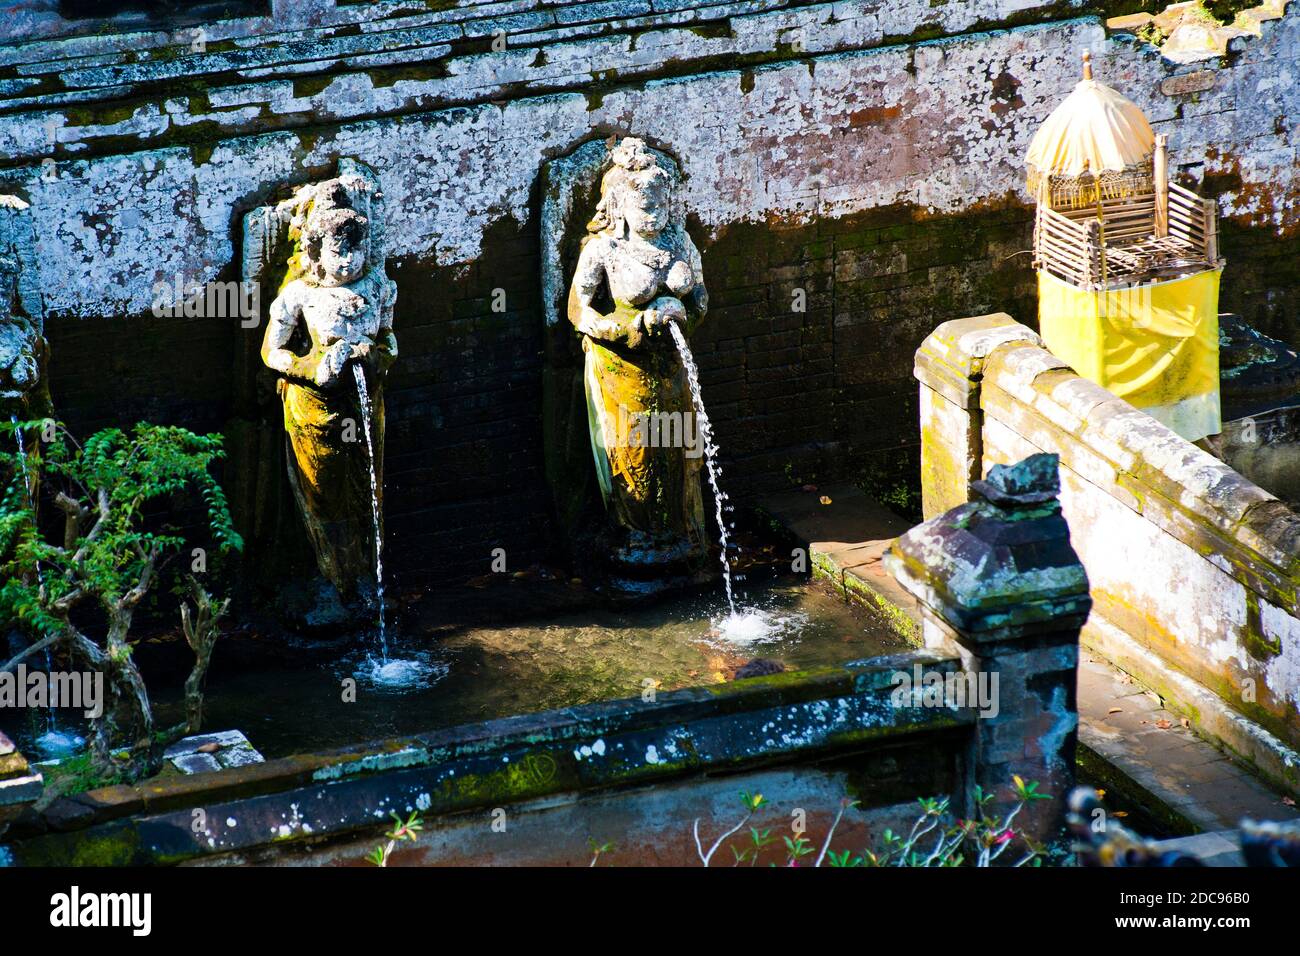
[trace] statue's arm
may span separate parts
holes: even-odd
[[[597,253],[597,243],[593,241],[583,248],[569,293],[568,318],[578,331],[585,335],[607,342],[627,345],[633,347],[640,344],[644,330],[641,321],[641,310],[616,306],[615,310],[607,315],[600,313],[593,304],[604,280],[604,266]]]
[[[267,366],[289,378],[305,382],[314,382],[321,357],[318,350],[313,349],[304,356],[299,356],[287,348],[301,318],[301,306],[291,286],[272,302],[261,352],[262,359]]]

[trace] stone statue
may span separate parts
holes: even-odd
[[[693,413],[688,382],[668,326],[675,323],[689,337],[708,310],[700,254],[684,228],[684,216],[676,198],[676,176],[641,139],[625,138],[610,154],[594,219],[589,223],[568,294],[567,318],[582,336],[588,427],[599,487],[607,515],[619,531],[615,559],[626,567],[697,563],[708,548],[701,485],[702,447],[691,447]],[[663,440],[675,430],[677,440]]]
[[[25,421],[48,417],[51,413],[46,377],[47,345],[43,335],[38,296],[31,287],[37,285],[33,275],[26,275],[28,288],[22,288],[22,277],[34,269],[34,257],[31,242],[28,205],[17,197],[0,195],[0,410],[7,421],[11,415]]]
[[[39,384],[45,343],[33,323],[16,310],[17,263],[11,258],[0,253],[0,396],[7,405],[12,405],[11,411],[23,417],[29,395]]]
[[[386,276],[379,194],[372,178],[358,174],[348,174],[303,187],[276,211],[290,213],[289,236],[295,251],[278,295],[271,304],[260,356],[267,366],[281,374],[277,387],[283,402],[290,485],[313,546],[320,571],[347,601],[359,592],[367,601],[374,597],[376,532],[372,509],[366,409],[375,458],[376,494],[381,494],[384,435],[383,379],[398,354],[392,319],[397,286]],[[367,396],[362,400],[354,366],[363,372]]]

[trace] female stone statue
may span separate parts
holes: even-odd
[[[569,292],[568,317],[583,338],[588,419],[597,475],[607,512],[623,534],[616,558],[626,564],[656,565],[697,560],[708,549],[700,479],[703,448],[698,446],[687,379],[668,327],[673,322],[689,337],[708,309],[699,253],[684,228],[684,218],[675,202],[675,179],[640,139],[626,138],[612,151],[612,164],[601,181],[601,198],[583,246]]]
[[[7,419],[11,414],[27,421],[49,415],[49,400],[44,375],[46,344],[36,323],[22,313],[17,288],[19,266],[16,260],[0,251],[0,411]]]
[[[300,252],[271,307],[261,353],[264,363],[282,375],[277,388],[283,400],[290,484],[314,547],[320,570],[347,600],[360,588],[368,599],[375,584],[373,519],[365,418],[353,364],[364,371],[378,490],[382,488],[384,429],[383,380],[397,353],[392,318],[397,286],[385,275],[383,251],[374,243],[366,183],[357,177],[342,177],[304,188],[294,200],[297,212],[289,228]]]

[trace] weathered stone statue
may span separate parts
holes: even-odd
[[[617,530],[615,562],[632,568],[695,563],[708,550],[700,479],[704,449],[698,445],[687,378],[668,326],[676,323],[688,337],[708,310],[700,254],[686,231],[676,193],[677,175],[640,139],[626,138],[610,152],[600,187],[600,199],[582,245],[568,294],[567,317],[582,337],[588,427],[597,480],[608,517]]]
[[[6,421],[13,415],[24,421],[50,416],[51,412],[46,378],[47,346],[42,333],[42,319],[34,276],[28,275],[27,289],[20,284],[24,271],[31,272],[34,266],[34,254],[31,248],[30,223],[27,204],[14,196],[0,196],[0,410]]]
[[[18,268],[15,260],[0,253],[0,397],[4,402],[6,412],[25,418],[30,397],[40,384],[44,352],[44,341],[33,322],[16,310],[17,301],[16,284]]]
[[[375,545],[365,411],[368,405],[370,436],[374,450],[377,493],[381,493],[384,438],[383,379],[398,354],[392,319],[397,286],[386,276],[378,193],[372,178],[357,174],[349,174],[301,188],[287,204],[292,213],[288,232],[295,252],[279,294],[271,304],[261,351],[263,362],[282,376],[277,387],[283,403],[290,484],[322,573],[346,600],[358,594],[370,600],[375,588]],[[362,400],[354,366],[364,373],[366,400]]]

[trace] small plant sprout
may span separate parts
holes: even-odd
[[[423,823],[419,811],[413,811],[405,822],[394,812],[389,812],[395,824],[386,834],[387,842],[378,846],[368,855],[367,860],[378,867],[386,867],[392,853],[399,842],[405,841],[416,842],[419,834],[423,829]]]
[[[713,856],[723,843],[747,824],[757,810],[767,803],[761,794],[751,794],[742,791],[740,795],[743,804],[746,810],[745,816],[734,826],[717,839],[706,853],[703,848],[699,831],[699,817],[694,820],[693,831],[697,853],[704,866],[708,867]]]
[[[592,857],[588,867],[595,867],[601,855],[613,851],[615,844],[611,842],[607,842],[602,844],[597,844],[594,839],[588,837],[588,846],[592,853]]]
[[[747,861],[751,867],[755,865],[759,855],[764,848],[775,842],[775,837],[772,837],[770,828],[761,830],[750,826],[751,842],[742,849],[731,847],[734,858],[733,866],[739,866]]]
[[[782,838],[786,848],[787,860],[786,865],[790,867],[797,867],[800,859],[814,851],[810,841],[801,835],[793,838],[787,836]]]

